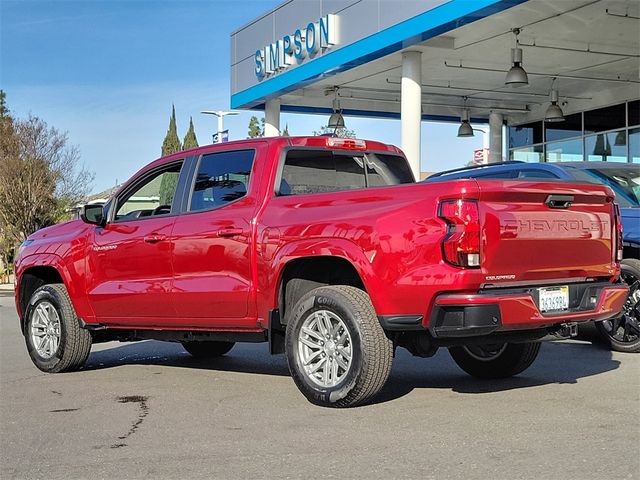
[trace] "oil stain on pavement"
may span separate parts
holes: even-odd
[[[148,396],[133,395],[131,396],[121,396],[117,398],[118,403],[139,403],[139,408],[138,417],[126,434],[118,437],[121,442],[111,445],[111,448],[119,448],[127,446],[127,445],[124,441],[136,432],[139,427],[142,423],[149,412],[148,402],[147,404]]]

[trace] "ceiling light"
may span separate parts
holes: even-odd
[[[505,78],[505,84],[510,86],[517,87],[528,85],[528,77],[527,73],[522,66],[523,56],[522,50],[519,46],[518,39],[519,29],[513,29],[516,39],[516,47],[511,49],[511,63],[512,65]]]
[[[469,112],[466,108],[462,110],[461,119],[461,123],[459,127],[457,136],[461,138],[470,137],[474,137],[473,129],[469,121]]]
[[[552,89],[550,93],[550,104],[546,111],[545,116],[545,122],[560,122],[565,120],[563,112],[561,108],[558,104],[558,90]]]

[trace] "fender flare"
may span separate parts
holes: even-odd
[[[276,252],[270,263],[273,274],[272,279],[273,290],[271,293],[269,301],[271,305],[277,308],[279,301],[279,289],[285,267],[293,261],[299,259],[326,256],[341,258],[351,264],[359,276],[366,290],[370,291],[371,282],[375,277],[371,263],[373,259],[375,250],[372,250],[371,261],[357,244],[347,239],[327,238],[314,238],[293,241],[288,243]]]
[[[87,319],[87,317],[93,317],[93,312],[86,299],[86,293],[81,287],[80,282],[73,281],[73,276],[68,267],[60,256],[54,253],[44,252],[40,253],[34,253],[24,257],[19,257],[19,263],[16,269],[16,276],[21,280],[16,286],[16,301],[21,321],[24,314],[21,310],[22,298],[22,281],[24,274],[34,267],[47,267],[56,270],[69,294],[70,299],[77,314],[80,318]]]

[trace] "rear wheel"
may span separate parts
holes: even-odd
[[[621,279],[629,285],[630,291],[620,316],[616,318],[595,323],[597,329],[600,334],[607,342],[613,350],[624,352],[635,353],[640,352],[640,260],[634,259],[623,259],[621,263]]]
[[[289,368],[294,382],[309,401],[320,406],[349,407],[369,402],[382,389],[390,373],[393,354],[393,346],[381,327],[368,295],[362,290],[349,286],[331,286],[317,288],[303,296],[293,309],[286,331],[286,351]]]
[[[40,287],[33,293],[25,312],[25,339],[29,355],[36,367],[45,372],[56,373],[76,370],[83,366],[90,353],[91,345],[91,336],[89,331],[80,327],[80,324],[64,284],[49,284]]]
[[[182,344],[185,350],[193,356],[192,357],[205,359],[210,358],[217,358],[229,352],[235,344],[234,342],[216,341],[203,341],[197,342],[183,342]]]
[[[470,375],[479,378],[488,379],[507,378],[521,373],[531,365],[538,355],[540,348],[539,342],[513,344],[507,343],[501,344],[473,345],[449,348],[449,352],[457,365]]]

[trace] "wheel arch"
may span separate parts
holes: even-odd
[[[277,283],[278,287],[276,291],[277,297],[274,302],[280,312],[283,324],[287,324],[287,307],[291,308],[301,297],[310,291],[321,286],[336,285],[346,285],[355,287],[367,292],[366,286],[362,276],[352,261],[344,256],[328,255],[314,255],[290,259],[282,268]],[[297,281],[294,287],[291,281]]]
[[[332,239],[311,239],[298,242],[289,243],[276,254],[272,262],[272,271],[276,272],[272,283],[275,287],[269,302],[274,310],[279,310],[281,321],[286,322],[287,285],[294,279],[304,280],[296,287],[295,297],[298,298],[317,287],[328,285],[347,285],[358,288],[369,293],[372,286],[370,279],[374,278],[371,263],[363,251],[354,243],[348,240],[331,238]],[[295,302],[295,298],[288,297],[289,302]]]
[[[58,283],[65,283],[62,275],[58,269],[51,265],[33,265],[24,269],[21,273],[18,288],[19,295],[17,300],[19,304],[21,329],[24,334],[24,318],[30,298],[37,289],[44,285]]]

